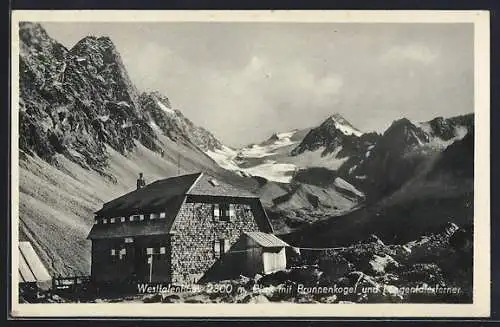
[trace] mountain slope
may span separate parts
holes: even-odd
[[[185,173],[202,171],[248,190],[255,190],[258,185],[257,181],[239,176],[222,168],[203,151],[221,146],[220,142],[209,132],[195,125],[177,110],[172,110],[167,98],[156,92],[139,94],[129,77],[118,52],[109,38],[88,36],[69,50],[51,38],[39,24],[20,23],[20,134],[19,138],[20,152],[20,237],[31,242],[52,274],[76,275],[89,273],[89,242],[85,239],[92,223],[93,213],[106,202],[135,188],[135,181],[139,172],[143,172],[148,183],[158,179]]]
[[[473,152],[474,154],[473,129],[464,138],[456,141],[445,150],[439,153],[416,174],[407,180],[398,190],[367,206],[343,216],[325,220],[304,228],[286,236],[288,241],[297,246],[338,246],[364,240],[373,233],[391,243],[403,243],[432,232],[449,222],[455,223],[460,226],[469,226],[473,224],[474,182]]]
[[[361,189],[374,201],[395,191],[416,174],[444,150],[454,142],[463,138],[472,127],[474,122],[474,116],[470,114],[446,119],[439,117],[428,122],[420,123],[414,123],[406,119],[397,120],[389,127],[376,143],[368,147],[364,153],[351,156],[339,170],[339,174],[352,184]]]

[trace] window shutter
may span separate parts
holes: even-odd
[[[218,204],[214,204],[213,207],[213,217],[214,221],[220,220],[219,219],[219,206]]]
[[[214,243],[214,254],[216,258],[219,258],[220,256],[220,242],[217,240],[215,240]]]
[[[230,246],[229,239],[224,239],[224,251],[226,254],[229,250]]]
[[[235,209],[233,204],[230,204],[229,207],[229,219],[232,220],[235,218]]]

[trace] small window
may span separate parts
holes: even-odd
[[[153,248],[150,248],[150,247],[146,249],[147,256],[148,255],[152,255],[153,253]]]
[[[111,256],[115,256],[116,254],[116,250],[115,249],[111,249]]]
[[[122,260],[126,255],[126,249],[124,248],[120,250],[119,253],[119,259]]]
[[[134,241],[132,237],[128,237],[124,239],[125,243],[133,243]]]
[[[122,217],[120,218],[121,222],[125,222],[126,218],[124,217]]]
[[[159,214],[155,213],[151,213],[153,214],[150,214],[150,220],[153,220],[159,218]]]
[[[103,224],[107,224],[107,220],[105,217],[103,220]]]
[[[214,254],[215,258],[220,258],[223,254],[227,253],[230,247],[230,244],[228,239],[219,239],[214,241]]]
[[[220,258],[221,254],[220,242],[219,240],[215,240],[214,243],[214,254],[215,258]]]
[[[220,204],[219,207],[219,216],[221,221],[230,221],[230,215],[231,217],[230,208],[231,206],[228,204]]]
[[[166,254],[166,247],[160,247],[160,254]]]
[[[142,221],[144,220],[144,215],[141,214],[139,217],[139,220]]]
[[[135,218],[135,216],[130,216],[129,219],[130,222],[133,222]]]
[[[161,212],[159,216],[160,219],[166,218],[166,212]]]
[[[115,223],[115,218],[111,218],[110,221],[110,223]]]
[[[219,206],[218,204],[213,204],[213,220],[215,221],[219,220],[220,211]]]

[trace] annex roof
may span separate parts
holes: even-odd
[[[261,232],[245,232],[246,235],[261,246],[265,248],[280,247],[288,247],[291,246],[273,234]]]
[[[25,241],[23,242],[19,242],[18,249],[19,247],[19,282],[43,283],[47,283],[52,281],[51,277],[41,260],[34,250],[30,242]]]

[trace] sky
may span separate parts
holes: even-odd
[[[224,143],[235,147],[265,140],[276,132],[316,126],[332,114],[339,113],[363,132],[383,132],[394,120],[404,117],[416,121],[426,121],[438,116],[448,117],[474,111],[474,94],[473,25],[465,23],[432,24],[428,23],[249,23],[238,22],[78,23],[42,23],[50,35],[69,49],[84,36],[109,36],[117,48],[133,82],[140,91],[158,91],[168,97],[173,107],[180,110],[196,124],[205,127]]]

